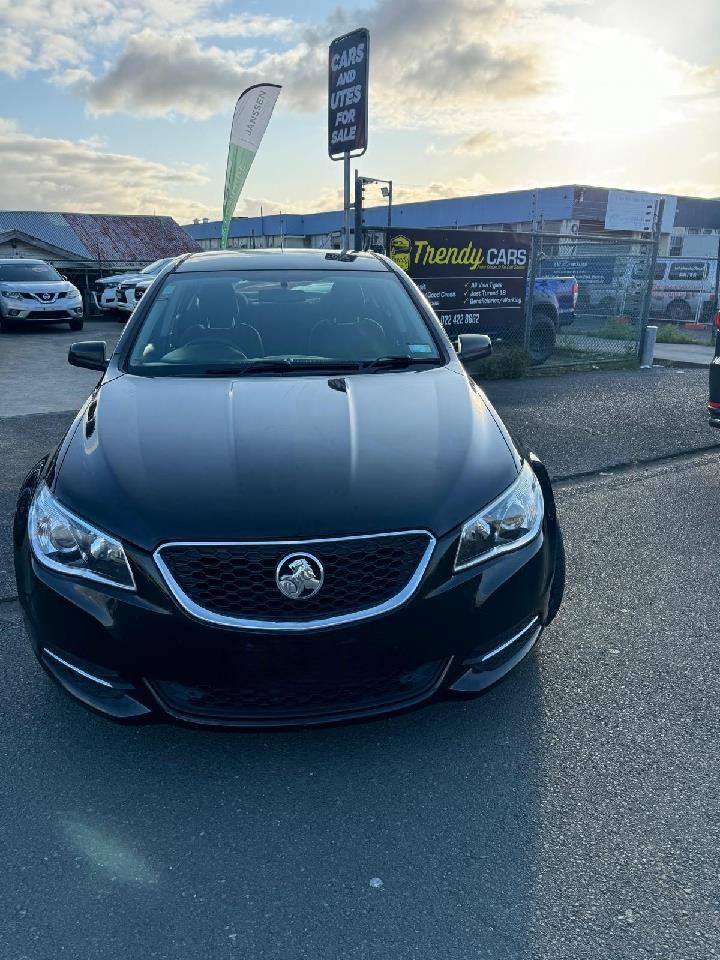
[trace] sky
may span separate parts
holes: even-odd
[[[238,215],[334,209],[341,205],[342,165],[327,158],[327,47],[332,38],[360,25],[370,29],[370,99],[368,152],[355,163],[362,174],[394,180],[394,200],[405,201],[575,183],[720,197],[720,2],[714,0],[365,0],[345,3],[307,0],[0,0],[0,208],[88,212],[169,214],[181,222],[220,215],[230,121],[235,101],[246,85],[263,81],[282,83],[280,99],[236,210]]]

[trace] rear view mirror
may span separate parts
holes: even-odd
[[[492,344],[490,339],[487,335],[473,334],[460,334],[455,343],[455,349],[461,362],[464,365],[489,357],[492,352]]]
[[[103,341],[85,341],[72,344],[69,349],[68,354],[68,360],[69,364],[79,367],[94,370],[105,371],[108,365],[108,361],[106,358],[106,343]]]

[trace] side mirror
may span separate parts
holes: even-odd
[[[68,354],[68,360],[69,364],[79,367],[94,370],[105,371],[108,365],[108,361],[106,358],[106,343],[103,341],[85,341],[72,344],[69,349]]]
[[[489,336],[478,334],[460,334],[455,343],[455,347],[458,357],[463,365],[467,365],[476,361],[489,357],[492,353],[492,344]]]

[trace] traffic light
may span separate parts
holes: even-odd
[[[362,250],[363,246],[363,222],[364,194],[365,182],[364,178],[359,176],[356,171],[355,180],[355,192],[354,209],[355,217],[354,246],[356,251]]]

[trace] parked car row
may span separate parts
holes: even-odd
[[[153,262],[140,271],[133,273],[123,273],[101,278],[95,282],[93,295],[96,306],[101,312],[120,312],[125,319],[135,307],[135,288],[138,283],[150,282],[175,258],[167,257]]]

